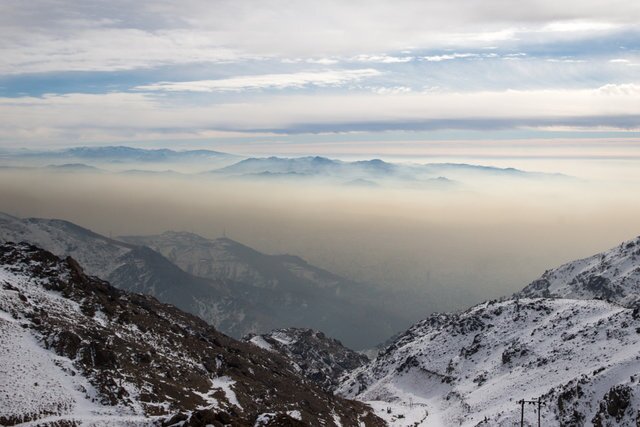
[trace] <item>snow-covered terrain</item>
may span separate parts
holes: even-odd
[[[97,279],[85,275],[73,259],[62,260],[29,244],[0,244],[0,394],[0,424],[5,425],[41,425],[47,423],[58,425],[145,425],[154,422],[170,425],[200,426],[207,425],[253,425],[267,413],[272,413],[277,421],[263,423],[271,426],[299,420],[306,425],[383,425],[366,406],[338,398],[325,392],[295,372],[287,361],[275,354],[224,336],[199,319],[159,302],[151,297],[125,293]]]
[[[34,334],[22,326],[28,324],[22,319],[15,319],[5,311],[8,307],[6,295],[2,295],[0,313],[0,425],[11,425],[18,422],[28,425],[28,421],[51,422],[69,417],[75,420],[90,421],[133,422],[143,424],[150,423],[139,408],[128,408],[121,405],[110,406],[101,404],[96,390],[83,375],[79,375],[69,358],[57,355],[43,348]],[[34,298],[34,289],[28,289],[30,280],[0,269],[0,284],[9,283],[20,283],[20,288],[27,291],[22,294]],[[63,304],[63,307],[52,305],[51,309],[77,309]]]
[[[275,330],[265,334],[257,335],[248,335],[242,339],[264,349],[282,354],[291,361],[293,366],[296,370],[328,391],[333,391],[339,383],[339,379],[346,373],[368,362],[367,357],[343,346],[341,342],[327,336],[321,332],[304,328],[286,328]]]
[[[386,348],[369,364],[355,370],[344,380],[338,390],[339,395],[372,402],[380,415],[395,425],[412,425],[437,426],[514,425],[520,418],[519,399],[533,400],[541,398],[545,405],[541,411],[542,425],[634,425],[640,418],[640,322],[637,312],[605,301],[556,299],[516,299],[483,303],[464,312],[452,314],[435,314],[413,326]],[[537,418],[533,405],[526,405],[525,415],[528,425],[535,425]]]
[[[38,245],[59,256],[71,256],[79,262],[88,273],[106,279],[114,271],[123,264],[122,257],[131,251],[134,246],[125,243],[110,239],[66,221],[54,219],[26,218],[22,219],[2,213],[0,213],[0,241],[11,241],[16,242],[27,241]]]
[[[628,307],[637,306],[640,301],[640,237],[622,243],[614,248],[587,258],[570,262],[554,269],[549,270],[518,294],[522,297],[542,297],[584,299],[592,299],[597,298],[615,302]]]

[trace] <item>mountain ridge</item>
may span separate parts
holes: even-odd
[[[359,367],[368,361],[367,357],[343,346],[341,342],[333,338],[327,336],[322,332],[311,329],[290,327],[271,331],[264,334],[248,334],[242,340],[269,351],[275,352],[280,354],[290,361],[294,369],[329,392],[333,392],[339,383],[339,379],[346,373]]]
[[[589,299],[597,298],[611,301],[627,307],[635,307],[640,306],[640,236],[624,242],[610,249],[588,257],[566,263],[556,268],[548,270],[539,278],[535,280],[516,295],[520,297],[535,297]]]
[[[179,260],[170,253],[174,250],[179,253],[182,249],[171,246],[168,251],[155,250],[149,242],[125,242],[103,236],[67,221],[31,218],[22,219],[6,215],[0,217],[0,241],[28,241],[61,256],[75,257],[88,273],[109,281],[116,287],[135,292],[151,294],[162,300],[201,317],[222,331],[238,338],[250,333],[265,333],[273,329],[295,326],[319,329],[357,349],[371,347],[408,323],[391,312],[377,310],[367,299],[371,299],[369,288],[315,267],[298,257],[290,255],[265,255],[249,247],[228,239],[222,239],[217,243],[225,246],[215,248],[223,257],[216,263],[214,258],[209,258],[211,241],[193,235],[170,233],[164,236],[189,237],[183,250],[199,266],[202,258],[210,261],[202,271],[180,264]],[[204,245],[198,248],[197,241]]]
[[[298,256],[286,254],[268,255],[228,238],[207,239],[193,233],[170,231],[158,235],[146,236],[124,236],[120,238],[127,242],[151,247],[184,270],[199,277],[242,284],[246,290],[255,296],[255,303],[267,304],[276,310],[290,312],[286,321],[282,320],[274,329],[293,326],[317,329],[337,338],[357,349],[371,347],[401,327],[405,320],[376,304],[378,290],[371,286],[346,279],[328,271],[314,266]],[[264,289],[276,292],[277,299],[269,298]],[[343,324],[350,324],[346,329]]]

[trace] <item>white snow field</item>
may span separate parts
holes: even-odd
[[[82,374],[73,367],[72,361],[42,347],[28,327],[30,322],[23,318],[16,309],[20,295],[52,310],[77,312],[79,308],[72,302],[61,297],[54,292],[48,291],[36,284],[28,277],[0,268],[0,416],[22,422],[18,425],[38,425],[46,422],[63,421],[72,421],[86,425],[128,425],[150,425],[152,421],[149,417],[144,416],[140,408],[102,405],[94,388]],[[5,284],[11,285],[15,290],[6,288]]]

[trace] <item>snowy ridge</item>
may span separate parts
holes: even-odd
[[[5,214],[0,214],[0,242],[29,242],[49,251],[58,256],[70,256],[77,260],[87,273],[108,281],[118,288],[134,292],[152,295],[164,302],[173,304],[184,310],[197,315],[227,333],[239,337],[247,333],[260,330],[260,325],[268,322],[268,316],[258,307],[245,300],[242,295],[232,293],[233,289],[217,280],[196,277],[183,271],[160,254],[147,247],[134,245],[106,237],[64,220],[32,218],[21,219]]]
[[[79,262],[88,273],[105,279],[124,262],[120,259],[132,249],[131,245],[105,237],[67,221],[54,219],[27,218],[23,219],[0,213],[0,242],[16,242],[25,241],[36,244],[59,256],[72,256]]]
[[[633,425],[640,419],[640,323],[638,312],[605,301],[552,299],[524,299],[486,302],[461,313],[433,315],[413,326],[380,353],[375,360],[349,374],[336,392],[340,395],[365,401],[371,401],[378,414],[393,425],[404,426],[410,420],[422,426],[460,425],[465,426],[487,425],[510,426],[519,421],[520,411],[516,402],[521,399],[542,399],[546,405],[541,414],[543,425]],[[532,424],[538,421],[533,409],[528,407],[525,419]]]
[[[628,307],[636,306],[640,301],[640,237],[622,243],[609,250],[584,259],[577,260],[547,271],[517,295],[521,297],[542,297],[584,299],[601,299],[615,302]]]
[[[294,372],[287,361],[276,355],[237,341],[219,333],[201,320],[147,296],[131,294],[115,289],[107,283],[85,275],[73,259],[62,260],[47,252],[25,243],[0,245],[0,368],[0,423],[4,425],[55,423],[63,425],[146,425],[253,425],[265,412],[274,413],[279,422],[301,421],[303,425],[312,425],[319,420],[326,426],[351,425],[381,426],[382,422],[360,403],[347,401],[328,394]],[[337,413],[340,424],[333,422]]]

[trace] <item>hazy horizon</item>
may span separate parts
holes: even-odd
[[[253,177],[241,180],[222,177],[111,174],[0,169],[0,211],[23,217],[61,218],[108,236],[157,234],[168,230],[193,232],[209,238],[226,236],[268,254],[297,254],[312,264],[357,281],[371,283],[391,289],[413,291],[424,301],[411,301],[415,318],[423,305],[423,317],[434,311],[458,310],[487,299],[510,295],[549,269],[571,260],[596,253],[639,235],[640,201],[635,195],[640,181],[640,169],[635,159],[526,159],[519,162],[509,158],[482,159],[477,163],[502,167],[518,167],[526,171],[561,173],[577,179],[550,181],[542,176],[529,179],[462,174],[455,177],[461,186],[453,188],[413,188],[393,185],[370,188],[346,187],[327,181],[272,181]],[[115,169],[146,169],[149,164],[115,164]],[[414,157],[411,164],[430,159]]]

